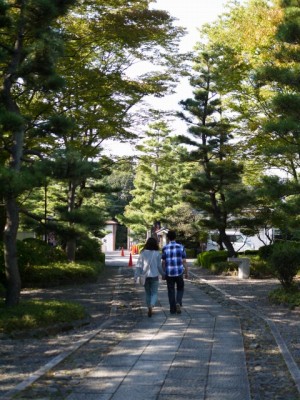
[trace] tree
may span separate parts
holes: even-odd
[[[82,1],[11,1],[0,0],[1,32],[0,55],[2,87],[0,95],[0,122],[3,133],[1,139],[5,154],[1,159],[3,188],[7,189],[4,194],[6,209],[6,226],[4,238],[6,270],[9,283],[6,304],[11,305],[18,302],[20,289],[16,249],[16,237],[19,221],[18,198],[23,191],[38,185],[45,185],[47,178],[35,173],[37,160],[53,160],[52,155],[65,150],[64,160],[69,160],[72,154],[80,154],[82,164],[97,161],[102,141],[109,137],[125,139],[133,135],[128,130],[131,121],[125,117],[132,106],[147,94],[161,95],[168,90],[165,82],[171,82],[174,76],[169,71],[176,71],[176,60],[171,55],[183,30],[174,26],[172,18],[165,12],[149,9],[149,1],[104,0]],[[126,71],[139,58],[165,64],[165,71],[146,75],[135,80],[129,80]],[[74,180],[67,182],[69,189],[66,203],[80,205],[86,182],[82,180],[74,189]],[[68,8],[76,4],[71,11],[67,14]],[[68,220],[75,222],[71,214]]]
[[[299,238],[299,222],[297,216],[300,210],[299,197],[300,137],[299,101],[300,97],[299,70],[300,66],[299,61],[300,48],[299,19],[300,6],[297,1],[279,1],[282,8],[283,17],[274,36],[277,42],[272,62],[267,63],[257,70],[255,75],[256,83],[260,91],[269,93],[269,107],[271,111],[263,124],[261,134],[264,138],[264,146],[260,149],[264,156],[278,161],[272,165],[280,167],[286,174],[284,179],[273,179],[273,188],[271,192],[275,195],[273,199],[273,220],[276,226],[283,232],[285,237],[291,236]],[[270,188],[269,181],[265,180],[266,191]]]
[[[63,89],[56,93],[55,101],[50,97],[45,101],[45,97],[35,100],[36,122],[30,133],[32,138],[39,136],[47,139],[47,150],[44,141],[36,144],[36,152],[44,153],[54,161],[54,154],[60,154],[59,163],[63,152],[65,164],[70,160],[69,170],[69,178],[63,173],[66,190],[67,213],[60,214],[65,222],[68,217],[71,225],[69,231],[64,233],[64,238],[69,237],[66,246],[69,261],[74,261],[76,244],[76,222],[73,217],[75,207],[77,217],[82,206],[84,195],[93,187],[87,183],[88,176],[86,168],[88,162],[93,163],[102,158],[101,150],[103,141],[109,139],[127,140],[136,136],[132,131],[132,116],[129,111],[141,98],[149,94],[160,96],[168,90],[167,84],[173,80],[178,70],[178,62],[172,54],[177,47],[177,40],[182,33],[182,28],[174,28],[172,19],[167,13],[156,10],[149,10],[147,1],[121,2],[96,0],[92,2],[79,2],[77,7],[59,21],[67,41],[64,57],[59,60],[58,69],[66,83]],[[126,72],[131,65],[139,60],[147,60],[168,67],[168,72],[150,72],[138,78],[131,78]],[[98,163],[99,170],[97,174],[99,180],[107,176],[105,167],[101,178],[100,166],[105,163]],[[97,185],[104,195],[110,191],[102,185]],[[71,167],[76,153],[76,168]],[[54,173],[51,177],[59,180],[59,175]],[[86,171],[79,177],[82,168]],[[95,171],[91,164],[90,171]],[[76,170],[80,173],[75,176]],[[45,107],[45,103],[51,107]]]
[[[56,90],[62,83],[55,71],[55,61],[60,54],[62,41],[62,34],[56,27],[58,17],[66,13],[68,9],[76,1],[72,0],[61,1],[55,0],[39,2],[19,1],[10,1],[0,0],[0,8],[2,17],[0,29],[1,35],[0,49],[1,78],[0,101],[0,118],[2,147],[5,151],[5,156],[1,165],[1,187],[5,187],[3,194],[6,213],[6,223],[4,233],[4,246],[5,268],[8,285],[6,303],[9,307],[18,303],[21,285],[17,262],[16,238],[19,221],[17,197],[24,187],[33,183],[28,181],[21,183],[26,177],[26,173],[22,171],[22,162],[26,154],[24,150],[24,144],[28,115],[21,112],[19,100],[20,94],[28,99],[36,93]]]
[[[184,150],[174,143],[173,139],[170,135],[171,132],[164,121],[159,121],[150,125],[149,129],[146,133],[146,138],[142,144],[136,147],[140,154],[138,160],[134,182],[134,188],[131,193],[132,199],[125,209],[124,216],[119,215],[118,219],[123,223],[130,228],[132,236],[138,239],[144,240],[146,236],[154,234],[153,229],[154,225],[158,223],[162,224],[167,223],[175,211],[177,206],[181,201],[182,189],[183,185],[187,180],[189,170],[180,164],[180,155]]]
[[[198,163],[199,167],[193,175],[190,181],[185,187],[187,191],[185,198],[202,216],[200,224],[208,230],[218,230],[220,237],[220,245],[225,244],[231,257],[235,252],[229,238],[226,234],[226,230],[233,219],[242,212],[243,208],[248,201],[247,189],[242,184],[242,175],[243,167],[242,163],[235,160],[234,156],[235,146],[229,141],[233,138],[231,132],[233,128],[227,119],[223,117],[222,87],[221,83],[224,79],[219,72],[226,61],[221,53],[217,49],[202,45],[195,59],[195,72],[190,81],[194,89],[194,97],[181,102],[184,111],[178,115],[189,124],[189,135],[180,137],[181,141],[194,149],[189,152],[188,159]]]
[[[277,40],[277,50],[274,54],[274,58],[273,62],[263,66],[257,70],[256,81],[261,91],[268,91],[270,94],[270,108],[272,112],[264,122],[262,135],[263,134],[268,142],[263,149],[265,154],[269,157],[275,158],[279,161],[283,168],[295,181],[299,181],[298,172],[300,165],[300,139],[299,130],[300,126],[299,113],[300,86],[298,80],[300,64],[299,62],[300,46],[299,21],[298,22],[300,7],[297,2],[291,1],[281,1],[284,12],[284,17],[282,22],[279,26],[275,37]]]
[[[261,90],[255,79],[256,70],[263,66],[273,64],[278,46],[278,41],[274,38],[277,28],[282,19],[282,10],[277,4],[264,0],[249,0],[241,2],[233,1],[227,6],[228,10],[214,23],[203,28],[201,39],[212,47],[217,48],[223,56],[224,62],[221,72],[223,79],[222,83],[223,101],[227,108],[227,114],[235,123],[235,137],[239,140],[239,144],[236,148],[236,154],[245,160],[244,173],[252,180],[260,176],[272,167],[279,168],[285,168],[281,159],[267,150],[272,142],[269,135],[266,135],[262,128],[264,123],[273,114],[270,105],[270,98],[272,94],[269,88],[265,87]]]
[[[104,179],[104,185],[112,188],[111,193],[107,197],[107,208],[110,216],[114,219],[118,215],[124,213],[125,207],[129,204],[132,199],[132,196],[130,192],[134,189],[133,183],[135,170],[135,163],[133,157],[120,157],[117,162],[112,165],[112,173]]]

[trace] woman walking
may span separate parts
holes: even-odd
[[[161,263],[161,256],[156,238],[148,238],[144,248],[141,253],[138,259],[136,268],[135,273],[135,280],[144,275],[146,279],[144,285],[146,298],[146,302],[148,309],[148,317],[151,317],[153,313],[153,308],[156,304],[158,296],[159,274],[164,275]]]

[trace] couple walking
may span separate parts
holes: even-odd
[[[188,270],[186,260],[186,253],[184,247],[175,241],[176,237],[176,233],[173,231],[169,231],[167,235],[168,244],[163,247],[162,254],[160,254],[157,241],[153,238],[149,238],[146,243],[144,248],[139,257],[135,273],[135,279],[145,273],[146,277],[144,286],[146,297],[146,302],[148,309],[148,316],[151,317],[153,313],[153,308],[157,302],[159,281],[159,274],[166,280],[167,284],[169,304],[171,314],[181,313],[182,300],[184,291],[184,284],[183,273],[187,279],[188,277]]]

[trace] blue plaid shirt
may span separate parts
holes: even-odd
[[[162,258],[165,262],[165,272],[167,276],[178,276],[183,274],[184,268],[183,263],[183,259],[186,259],[186,253],[184,248],[185,247],[173,241],[170,242],[170,243],[163,247],[162,252]]]

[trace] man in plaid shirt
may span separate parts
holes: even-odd
[[[184,291],[184,284],[183,273],[187,279],[188,277],[188,272],[186,260],[186,253],[184,248],[185,247],[175,241],[176,237],[176,233],[173,231],[169,231],[167,234],[168,241],[167,245],[163,247],[162,252],[162,265],[165,272],[167,284],[170,309],[170,314],[181,313],[182,300]]]

